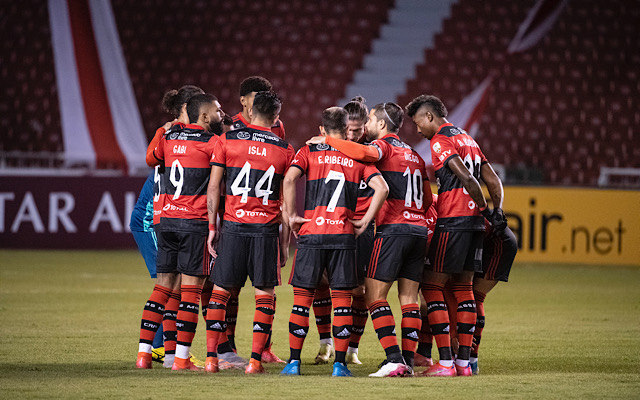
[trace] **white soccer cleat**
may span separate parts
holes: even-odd
[[[395,363],[385,362],[378,371],[369,375],[369,377],[400,377],[405,376],[410,373],[410,371],[405,363]]]
[[[232,368],[239,369],[245,369],[248,364],[247,360],[241,357],[234,352],[227,352],[225,353],[218,353],[218,357],[220,361],[224,361],[232,366]]]
[[[358,349],[349,348],[346,354],[346,360],[347,364],[362,364],[358,357]]]
[[[332,343],[321,343],[320,348],[318,354],[315,359],[315,364],[327,364],[330,358],[335,356],[335,351],[334,347]]]

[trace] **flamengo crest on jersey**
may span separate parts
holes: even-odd
[[[156,158],[164,161],[165,171],[161,178],[160,202],[163,206],[160,221],[160,230],[169,231],[192,232],[207,232],[208,220],[206,202],[206,192],[209,180],[210,172],[209,160],[213,151],[214,144],[217,140],[215,135],[202,129],[199,125],[190,124],[185,126],[175,125],[162,137],[154,151]]]
[[[353,226],[349,220],[353,219],[360,190],[361,181],[367,182],[373,177],[380,174],[376,168],[353,160],[327,144],[308,145],[300,149],[293,160],[292,167],[297,167],[307,175],[305,195],[305,208],[304,217],[312,221],[303,224],[300,230],[298,243],[299,247],[316,248],[351,249],[355,248],[355,238],[353,234]]]
[[[477,143],[465,131],[450,124],[444,124],[430,141],[432,152],[432,157],[438,189],[437,215],[438,213],[437,227],[446,230],[484,230],[484,219],[481,215],[477,206],[458,178],[448,166],[448,162],[455,156],[459,156],[463,163],[475,178],[479,181],[482,164],[488,162]]]
[[[244,128],[228,132],[220,137],[215,146],[210,165],[226,168],[225,188],[226,186],[224,221],[239,224],[250,224],[250,226],[238,227],[240,233],[245,229],[247,234],[273,234],[275,223],[277,235],[277,225],[280,221],[280,211],[281,183],[294,155],[294,149],[290,144],[274,135],[270,130],[250,124]],[[264,231],[259,230],[264,227]]]
[[[396,134],[389,134],[372,142],[372,146],[377,147],[381,155],[380,160],[375,163],[389,187],[389,194],[376,218],[377,232],[384,235],[416,235],[427,238],[427,226],[424,207],[424,189],[425,181],[428,181],[424,160],[409,146],[400,140]]]

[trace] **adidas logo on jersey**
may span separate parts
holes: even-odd
[[[307,334],[304,329],[298,329],[293,331],[293,334],[300,336],[306,336]]]

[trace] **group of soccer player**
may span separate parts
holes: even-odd
[[[301,375],[301,347],[309,331],[309,310],[313,307],[322,344],[315,363],[325,363],[334,356],[332,376],[351,376],[347,363],[359,363],[358,347],[369,314],[386,357],[373,377],[414,376],[414,366],[428,366],[419,376],[469,376],[477,372],[478,347],[484,325],[484,298],[499,280],[507,281],[517,247],[502,210],[503,191],[501,182],[475,141],[463,130],[448,123],[446,106],[436,97],[421,95],[404,108],[392,102],[377,104],[369,111],[362,98],[356,98],[343,107],[330,107],[322,112],[318,134],[296,153],[285,139],[284,124],[279,118],[282,101],[263,77],[249,77],[240,84],[241,112],[229,119],[216,98],[191,85],[166,93],[162,106],[176,118],[158,129],[148,149],[145,161],[156,169],[146,182],[132,219],[141,220],[152,211],[154,221],[131,225],[152,277],[157,281],[142,314],[137,368],[150,368],[158,347],[165,366],[177,370],[201,370],[190,350],[202,306],[207,329],[205,372],[216,373],[225,368],[244,368],[246,374],[264,373],[263,362],[282,362],[271,350],[271,334],[276,306],[275,287],[281,283],[280,270],[287,262],[291,234],[298,240],[289,280],[295,298],[289,319],[290,356],[280,374]],[[249,362],[238,356],[234,340],[239,292],[249,276],[256,295],[251,354]],[[423,158],[398,137],[406,111],[422,136],[430,140],[439,195],[432,194]],[[402,314],[400,347],[396,336],[395,321],[386,296],[396,280]],[[298,216],[296,182],[306,174],[304,212]],[[486,184],[494,207],[489,209],[478,180]],[[434,336],[440,359],[434,364],[430,355]],[[155,182],[153,196],[150,200],[151,179]]]

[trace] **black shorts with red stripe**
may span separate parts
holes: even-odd
[[[207,248],[207,234],[203,233],[164,231],[156,232],[158,244],[157,259],[157,273],[179,273],[191,276],[208,276],[211,271],[211,266],[213,262],[212,257]]]
[[[255,288],[271,288],[281,284],[280,276],[279,237],[275,235],[250,236],[230,233],[223,229],[218,246],[218,256],[213,267],[210,280],[215,284],[226,289],[243,287],[248,276]]]
[[[482,272],[482,255],[484,231],[446,231],[436,227],[429,249],[428,256],[431,271],[450,274],[462,273],[464,271],[473,271],[477,273]]]
[[[316,289],[318,286],[325,270],[326,270],[329,282],[329,288],[337,290],[348,290],[358,287],[358,282],[355,263],[356,259],[355,249],[329,249],[301,247],[297,249],[294,258],[289,284],[295,287],[309,289]]]
[[[375,237],[370,263],[367,270],[367,277],[386,282],[392,282],[400,278],[404,278],[421,283],[423,273],[424,263],[424,257],[426,248],[427,238],[422,236],[408,235],[398,235],[390,236],[378,234]]]
[[[356,240],[356,267],[358,282],[359,285],[363,284],[366,276],[366,272],[371,259],[371,255],[373,250],[374,237],[375,233],[375,224],[371,223],[367,228]]]
[[[475,275],[478,277],[488,280],[494,280],[508,282],[510,271],[518,249],[517,239],[512,231],[508,227],[502,232],[498,233],[492,232],[485,236],[483,244],[483,254],[482,258],[483,268],[483,272]]]

